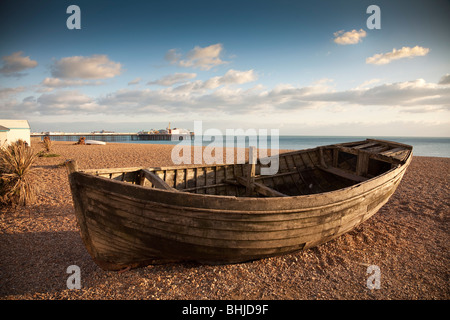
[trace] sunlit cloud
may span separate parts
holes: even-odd
[[[24,91],[25,89],[25,87],[21,86],[22,87],[8,88],[1,88],[0,91],[0,99],[6,99],[10,97],[11,96],[16,95],[16,94]]]
[[[0,73],[6,76],[21,76],[26,75],[19,72],[27,69],[34,68],[38,65],[37,61],[31,60],[29,56],[24,57],[22,51],[20,51],[11,54],[11,55],[2,57],[3,65],[0,69]]]
[[[69,79],[77,78],[86,79],[99,79],[112,78],[122,73],[122,67],[120,63],[112,61],[105,55],[93,55],[89,57],[77,56],[63,58],[54,62],[54,63],[51,67],[51,75],[56,78]]]
[[[174,73],[176,74],[167,75],[157,80],[151,81],[146,84],[151,85],[171,86],[178,83],[184,82],[191,79],[195,78],[197,75],[196,73]]]
[[[177,65],[183,67],[190,67],[199,68],[202,70],[208,70],[213,67],[227,63],[227,61],[223,61],[220,57],[223,50],[223,45],[219,43],[217,44],[211,45],[203,48],[198,46],[188,52],[185,57],[175,49],[171,49],[165,54],[165,59],[172,64]]]
[[[450,74],[445,74],[447,75],[442,76],[439,82],[439,84],[444,85],[450,84]]]
[[[78,86],[92,86],[100,85],[104,84],[100,81],[75,80],[68,79],[50,78],[46,77],[41,83],[41,85],[46,87],[53,88],[60,88]]]
[[[334,41],[336,43],[342,45],[356,44],[362,41],[362,38],[366,37],[367,34],[365,30],[361,29],[358,31],[354,29],[354,30],[346,32],[344,32],[344,29],[334,33],[335,38]]]
[[[394,48],[391,52],[385,53],[376,54],[366,59],[366,64],[372,64],[381,65],[388,64],[394,60],[406,58],[411,58],[419,56],[424,56],[428,54],[430,50],[429,48],[419,47],[421,46],[416,46],[412,48],[408,47],[403,47],[398,50]]]
[[[135,85],[139,83],[139,82],[143,79],[139,77],[132,80],[133,81],[128,82],[128,85]]]

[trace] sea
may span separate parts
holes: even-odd
[[[319,146],[323,146],[332,144],[356,141],[361,141],[369,138],[395,141],[413,146],[413,154],[417,156],[444,157],[450,157],[450,138],[446,137],[401,137],[379,136],[327,136],[278,136],[278,148],[281,150],[296,150],[312,148]],[[228,137],[224,136],[222,141],[206,140],[204,136],[201,142],[203,146],[225,146],[228,142],[235,146],[241,146],[237,144],[239,138],[235,137]],[[194,143],[194,140],[176,141],[131,141],[131,139],[128,141],[119,141],[125,143],[154,144],[189,144]],[[265,148],[267,144],[270,149],[272,140],[270,136],[266,139],[266,143],[262,140],[261,145],[258,141],[258,148]],[[248,147],[250,139],[246,136],[246,147]]]

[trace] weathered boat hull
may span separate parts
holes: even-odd
[[[395,161],[392,167],[381,174],[341,189],[313,194],[281,197],[242,197],[202,194],[159,189],[93,175],[81,172],[73,172],[69,175],[75,209],[83,241],[94,260],[102,269],[113,270],[171,261],[192,261],[211,264],[236,263],[278,255],[313,247],[342,235],[369,218],[385,204],[398,186],[411,160],[412,151],[408,149],[401,155],[404,159]],[[333,164],[333,148],[305,150],[313,155],[311,164],[316,166]],[[291,157],[293,153],[280,156],[280,165],[284,157]],[[280,166],[281,172],[288,168]],[[320,156],[325,149],[325,156]]]

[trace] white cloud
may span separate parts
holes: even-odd
[[[376,54],[373,56],[366,59],[366,64],[371,64],[382,65],[387,64],[394,60],[405,58],[412,58],[418,56],[423,56],[427,55],[430,50],[429,48],[419,47],[421,46],[416,46],[412,48],[410,47],[403,47],[398,50],[394,48],[392,52]]]
[[[442,76],[439,82],[439,84],[443,85],[450,84],[450,74],[445,74],[447,75]]]
[[[243,84],[257,80],[257,76],[254,70],[241,71],[232,69],[230,69],[222,76],[216,76],[206,80],[205,81],[199,80],[188,82],[184,81],[198,76],[194,73],[177,73],[165,76],[158,80],[149,82],[148,85],[155,84],[166,86],[171,86],[183,82],[185,82],[175,87],[168,89],[172,92],[179,92],[177,93],[193,91],[197,92],[214,89],[224,85],[232,85]]]
[[[416,111],[426,112],[440,110],[446,110],[450,108],[450,87],[427,82],[422,79],[418,79],[412,81],[393,83],[382,84],[371,88],[363,88],[332,92],[327,92],[309,96],[308,101],[315,101],[345,103],[364,106],[382,106],[403,108],[403,110],[414,107]],[[428,107],[431,105],[435,107],[432,108]]]
[[[93,55],[89,57],[77,56],[63,58],[54,62],[54,63],[51,67],[52,76],[56,78],[70,79],[74,78],[89,79],[99,79],[112,78],[122,73],[121,64],[110,60],[106,55]]]
[[[361,29],[358,31],[354,29],[354,30],[346,32],[344,32],[344,29],[334,33],[335,38],[334,41],[336,43],[342,45],[356,44],[362,41],[362,38],[366,37],[366,35],[367,35],[365,30]]]
[[[204,82],[202,87],[208,89],[214,89],[222,85],[242,84],[250,82],[257,80],[257,75],[253,70],[243,71],[235,70],[231,69],[226,72],[226,74],[222,76],[217,76],[209,79]]]
[[[42,94],[36,101],[38,104],[39,113],[43,114],[72,114],[82,112],[91,112],[97,113],[103,109],[103,108],[96,103],[94,99],[84,94],[77,91],[61,91],[51,94]]]
[[[450,85],[430,83],[422,79],[393,83],[383,83],[378,79],[369,80],[356,87],[346,90],[337,90],[332,79],[321,79],[308,86],[296,86],[289,84],[281,84],[269,89],[260,84],[244,89],[242,85],[257,80],[257,74],[252,70],[241,71],[230,69],[224,75],[213,77],[204,81],[200,80],[190,81],[177,86],[177,80],[188,78],[195,74],[181,76],[176,74],[158,79],[174,85],[153,89],[121,89],[99,97],[92,97],[78,91],[60,90],[54,93],[45,93],[35,98],[28,97],[20,101],[14,98],[25,91],[24,87],[0,89],[0,96],[2,103],[2,113],[8,115],[24,114],[37,116],[51,115],[104,114],[112,116],[142,115],[151,113],[165,115],[199,114],[206,117],[214,117],[225,115],[231,116],[254,113],[265,117],[286,116],[292,111],[313,110],[319,114],[345,115],[350,114],[357,120],[357,115],[351,111],[357,106],[369,110],[376,110],[382,113],[392,109],[401,112],[429,114],[450,110]],[[69,85],[82,85],[85,81],[50,78],[46,78],[41,84],[42,88],[62,88]]]
[[[357,87],[355,88],[357,89],[361,89],[372,85],[376,83],[378,83],[382,80],[380,79],[370,79],[365,81]]]
[[[19,76],[24,74],[19,74],[20,71],[27,69],[36,67],[38,64],[36,60],[31,60],[29,56],[24,57],[22,51],[21,51],[10,54],[12,55],[2,57],[3,65],[0,69],[0,73],[1,73],[7,76]]]
[[[255,70],[242,71],[230,69],[231,70],[228,70],[224,76],[220,78],[220,83],[223,84],[242,84],[250,82],[257,80],[257,76],[254,71]]]
[[[106,107],[98,105],[95,99],[77,91],[59,91],[54,93],[48,93],[42,94],[37,98],[29,96],[21,100],[13,98],[2,101],[2,114],[8,117],[22,117],[26,116],[27,119],[33,116],[38,116],[68,115],[85,114],[100,113],[104,111]]]
[[[128,85],[135,85],[139,83],[142,79],[139,77],[132,80],[133,81],[128,82]]]
[[[385,84],[369,88],[358,88],[342,91],[336,91],[322,83],[307,87],[297,87],[290,85],[279,85],[270,90],[263,90],[259,85],[247,90],[237,87],[224,86],[211,91],[202,91],[198,88],[204,88],[205,82],[197,81],[178,87],[158,90],[120,90],[97,102],[110,111],[119,112],[133,110],[138,113],[150,108],[169,113],[189,113],[194,111],[212,115],[218,112],[229,114],[259,112],[277,113],[283,110],[298,110],[308,108],[321,108],[328,107],[332,104],[393,107],[410,112],[434,112],[440,110],[447,110],[450,105],[450,87],[429,83],[421,79],[413,81]],[[341,110],[349,110],[342,108],[333,108],[334,112]],[[125,110],[125,106],[130,109]]]
[[[172,64],[184,67],[190,67],[199,68],[202,70],[208,70],[216,66],[227,63],[220,58],[223,48],[222,44],[218,43],[218,44],[211,45],[203,48],[197,46],[193,49],[188,52],[184,58],[181,53],[178,53],[176,49],[170,49],[166,54],[164,58]]]
[[[187,80],[195,78],[198,75],[195,73],[174,73],[176,74],[167,75],[157,80],[148,82],[147,84],[150,85],[157,84],[155,85],[167,86],[171,86],[177,83],[184,82]]]
[[[7,99],[16,94],[24,91],[25,89],[25,87],[18,87],[14,88],[1,88],[0,91],[0,98],[3,99]]]
[[[74,80],[54,78],[50,78],[46,77],[41,83],[41,85],[42,85],[49,88],[60,88],[76,86],[85,86],[100,85],[103,83],[99,81]]]

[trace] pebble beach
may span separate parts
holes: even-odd
[[[87,300],[126,300],[133,299],[166,300],[301,300],[448,300],[450,296],[449,214],[450,210],[450,158],[426,157],[415,156],[400,185],[389,201],[373,217],[343,236],[314,248],[285,255],[245,263],[215,266],[190,263],[176,263],[143,267],[122,272],[104,271],[93,262],[81,240],[75,216],[66,170],[63,164],[67,158],[77,160],[80,169],[172,165],[171,156],[172,145],[109,143],[105,145],[75,145],[70,142],[55,142],[51,152],[60,156],[49,158],[37,158],[34,170],[39,191],[37,203],[26,207],[0,208],[0,300],[76,299]],[[81,289],[67,289],[67,267],[77,265],[81,272]],[[368,289],[368,267],[374,265],[380,268],[380,289]],[[37,152],[44,149],[39,142],[33,141],[32,146]]]

